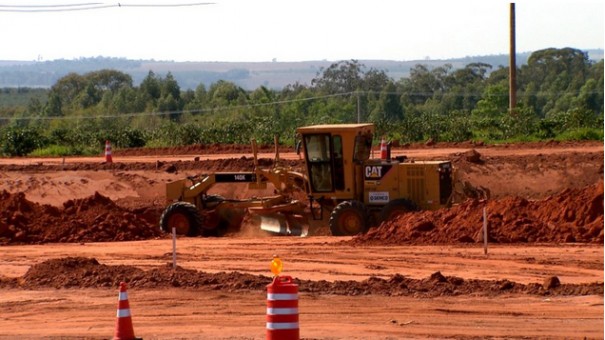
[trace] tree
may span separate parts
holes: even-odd
[[[573,114],[572,117],[574,127],[595,127],[599,117],[599,115],[602,121],[603,98],[598,91],[599,87],[596,80],[590,78],[580,90],[580,92],[578,96],[571,99],[571,110]]]
[[[162,97],[173,96],[171,97],[178,101],[181,99],[181,93],[180,88],[177,82],[174,78],[170,71],[168,72],[165,78],[160,80],[161,92],[160,96]]]
[[[154,72],[150,70],[145,78],[144,78],[139,87],[140,92],[144,93],[152,99],[150,100],[156,100],[160,98],[161,94],[161,90],[160,83]]]
[[[134,88],[125,86],[123,86],[115,92],[107,91],[105,92],[101,101],[102,108],[110,113],[116,114],[123,113],[131,113],[144,112],[146,105],[146,96],[144,96]]]
[[[554,116],[570,108],[570,101],[568,95],[575,96],[586,81],[591,64],[587,54],[579,50],[571,48],[558,49],[550,48],[533,52],[528,59],[528,64],[520,68],[518,75],[518,88],[522,96],[531,97],[532,109],[539,117]]]
[[[403,110],[400,104],[395,85],[390,83],[380,92],[379,99],[370,116],[370,121],[384,125],[392,124],[401,121],[403,118]]]
[[[410,70],[410,77],[401,81],[401,88],[404,93],[402,99],[406,105],[416,105],[423,104],[436,94],[442,94],[444,89],[444,84],[443,80],[445,76],[451,68],[451,65],[447,65],[430,70],[429,70],[427,65],[418,64]]]
[[[475,115],[483,117],[497,117],[507,112],[509,103],[508,92],[508,86],[503,83],[492,85],[486,87],[483,93],[482,99],[478,101],[476,107],[472,112]]]
[[[86,87],[89,81],[84,77],[76,73],[70,73],[65,76],[59,79],[51,88],[49,95],[49,97],[54,96],[58,99],[60,99],[61,109],[72,107],[75,101],[78,96]]]
[[[44,115],[51,117],[56,117],[61,116],[63,115],[62,106],[62,102],[61,98],[59,94],[51,91],[49,94],[48,100],[43,109]]]
[[[132,77],[129,75],[120,71],[107,69],[104,69],[99,71],[91,72],[85,75],[85,78],[89,79],[98,91],[102,92],[109,91],[113,92],[117,92],[120,88],[125,87],[132,88]]]
[[[80,107],[85,109],[91,107],[95,105],[100,101],[102,97],[102,92],[97,89],[92,81],[89,81],[84,89],[78,94],[77,98],[77,102]]]
[[[361,64],[356,60],[352,60],[350,61],[340,61],[331,65],[331,66],[326,69],[321,68],[316,78],[312,79],[311,84],[322,93],[331,94],[353,92],[361,89],[362,79],[363,79],[362,70],[363,64]]]
[[[210,97],[210,104],[214,107],[218,107],[244,104],[247,100],[245,91],[234,83],[222,80],[220,80],[217,82],[212,84],[208,92],[208,96]]]
[[[481,63],[471,63],[465,67],[446,74],[443,79],[444,87],[444,92],[441,99],[441,112],[448,112],[458,111],[462,112],[470,112],[476,105],[480,98],[485,85],[485,78],[487,71],[492,65]]]

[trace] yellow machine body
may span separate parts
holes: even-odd
[[[308,195],[315,200],[330,200],[336,203],[346,200],[357,200],[372,208],[381,207],[396,199],[408,199],[421,209],[435,209],[449,205],[452,192],[452,167],[450,161],[408,161],[403,157],[383,159],[370,159],[374,128],[373,124],[340,124],[338,125],[320,125],[298,128],[297,132],[301,137],[305,151],[306,170],[310,182]]]
[[[303,173],[279,165],[279,154],[276,141],[275,165],[269,169],[259,169],[256,142],[252,142],[255,170],[251,172],[209,173],[171,182],[166,185],[166,197],[170,204],[162,215],[160,223],[162,229],[166,231],[176,227],[180,233],[189,235],[206,234],[240,222],[244,211],[248,211],[263,217],[261,229],[281,234],[305,235],[307,228],[301,227],[309,214],[316,220],[322,219],[324,211],[330,211],[329,227],[333,235],[352,235],[365,232],[368,228],[396,215],[419,209],[436,209],[450,205],[453,191],[453,169],[450,161],[409,161],[403,156],[391,158],[389,147],[385,158],[379,159],[371,157],[375,130],[373,124],[333,124],[301,127],[296,130],[304,161]],[[271,182],[275,190],[275,196],[244,199],[234,199],[208,194],[208,190],[218,183],[247,183],[250,188],[263,189]],[[295,190],[304,190],[309,198],[306,204],[288,197]]]
[[[370,206],[383,206],[395,199],[407,199],[414,203],[417,207],[423,210],[434,210],[450,205],[451,189],[447,188],[447,183],[451,181],[451,170],[451,163],[442,161],[419,161],[411,163],[402,163],[398,161],[388,162],[367,162],[364,166],[364,195],[363,202]]]

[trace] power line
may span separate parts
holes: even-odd
[[[71,7],[55,8],[33,9],[21,9],[23,8],[15,9],[1,9],[0,7],[0,12],[6,12],[29,13],[52,12],[66,12],[79,11],[90,10],[101,9],[105,8],[114,7],[114,5],[94,5],[92,6],[85,6]]]
[[[169,116],[187,113],[194,114],[208,113],[249,108],[262,107],[299,102],[311,101],[335,97],[344,97],[359,94],[363,95],[374,94],[380,94],[381,92],[374,91],[352,91],[326,95],[294,99],[280,100],[271,102],[217,107],[204,109],[151,112],[125,113],[109,115],[81,116],[58,116],[48,117],[36,116],[14,117],[0,117],[0,121],[21,121],[38,120],[43,121],[64,120],[108,119],[115,118],[129,118],[151,116]],[[390,95],[401,95],[405,94],[410,95],[429,96],[435,94],[427,93],[384,92],[383,93]],[[522,94],[521,97],[534,95],[538,96],[541,94],[535,93],[529,94]],[[462,95],[453,93],[446,96]],[[507,96],[508,93],[499,95],[502,97]],[[597,94],[597,92],[590,92],[590,94]],[[562,91],[560,95],[565,94]]]
[[[94,3],[88,3],[66,4],[62,4],[40,5],[6,5],[0,4],[0,8],[46,8],[67,7],[72,7],[87,6],[100,5],[104,3],[96,2]]]
[[[155,4],[139,4],[117,3],[112,4],[98,3],[59,4],[43,5],[4,5],[0,4],[0,12],[38,13],[43,12],[65,12],[74,11],[93,10],[117,7],[127,7],[148,8],[187,7],[209,5],[216,4],[209,2],[199,2],[195,3],[177,3]]]
[[[121,7],[187,7],[191,6],[212,5],[217,3],[191,3],[171,4],[123,4],[117,3]]]
[[[123,118],[129,118],[151,116],[168,116],[186,113],[191,113],[193,114],[214,112],[238,109],[260,107],[298,102],[309,101],[328,98],[342,96],[346,96],[356,93],[354,92],[347,92],[343,93],[340,93],[328,95],[303,98],[270,102],[268,103],[261,103],[241,105],[227,106],[217,107],[205,109],[156,112],[122,113],[124,114],[85,116],[64,116],[46,117],[36,116],[14,117],[0,117],[0,121],[9,121],[13,120],[18,121],[41,120],[41,121],[64,120],[75,120],[98,119]]]

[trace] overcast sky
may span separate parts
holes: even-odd
[[[509,0],[410,1],[268,0],[208,0],[214,4],[180,7],[117,7],[118,1],[55,0],[35,1],[0,0],[0,60],[49,60],[99,56],[182,61],[284,61],[371,59],[405,60],[434,59],[509,53]],[[516,2],[517,53],[553,47],[572,47],[582,49],[604,49],[604,0],[581,1],[521,0]],[[40,7],[18,8],[5,6],[76,4],[97,3],[117,6],[90,10],[51,12],[32,12]],[[183,0],[118,0],[122,4],[191,4],[197,1]],[[8,12],[16,9],[24,9],[30,12]]]

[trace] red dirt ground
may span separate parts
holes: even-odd
[[[9,338],[50,336],[102,338],[113,325],[103,326],[101,333],[70,326],[56,320],[67,315],[35,294],[50,289],[86,290],[87,294],[102,294],[108,300],[120,281],[127,281],[133,290],[147,291],[148,298],[169,309],[177,300],[162,302],[157,299],[165,289],[194,290],[219,300],[229,296],[225,304],[246,309],[251,300],[235,296],[261,294],[270,278],[254,271],[205,270],[200,261],[222,268],[248,268],[249,249],[259,246],[256,256],[270,258],[261,249],[271,250],[279,243],[282,255],[291,246],[302,251],[296,268],[308,261],[326,269],[294,276],[302,295],[318,303],[309,302],[309,309],[338,320],[338,315],[327,312],[330,302],[358,310],[367,320],[349,324],[346,330],[325,325],[301,333],[310,338],[492,337],[603,337],[603,143],[588,142],[558,143],[554,142],[488,146],[476,141],[456,144],[408,145],[395,148],[394,154],[406,154],[413,159],[450,159],[457,170],[456,203],[452,208],[429,212],[415,212],[386,222],[363,235],[341,241],[312,235],[327,235],[327,226],[320,224],[311,232],[310,241],[316,237],[321,247],[312,248],[296,238],[268,237],[253,232],[228,235],[225,240],[191,239],[191,248],[179,251],[180,267],[172,269],[169,250],[153,255],[156,245],[170,243],[170,238],[160,232],[157,223],[164,204],[164,183],[200,172],[223,171],[249,171],[253,168],[248,146],[194,146],[182,148],[114,150],[114,164],[105,164],[101,158],[37,159],[0,159],[0,244],[4,254],[0,259],[0,308],[8,312],[0,325]],[[215,332],[205,329],[202,337],[192,324],[176,332],[156,327],[175,318],[158,315],[147,324],[146,338],[219,338],[242,339],[263,337],[263,326],[240,333],[225,320]],[[490,247],[495,247],[493,260],[497,270],[488,274],[473,267],[475,261],[490,261],[488,257],[471,259],[465,254],[482,245],[483,208],[487,211]],[[464,311],[465,307],[482,309],[482,299],[504,301],[524,295],[534,303],[526,309],[511,303],[510,315],[505,307],[493,307],[505,314],[492,321],[487,314]],[[385,312],[403,309],[402,303],[418,313],[429,313],[424,325],[395,321],[398,329],[378,325]],[[375,275],[394,266],[390,261],[419,261],[432,264],[412,277],[397,270]],[[240,187],[218,186],[215,191],[223,196],[239,198],[256,194]],[[566,315],[579,333],[567,332],[559,325],[532,313],[548,313],[554,321]],[[282,150],[282,164],[300,170],[303,164],[290,149]],[[568,301],[567,305],[554,310],[537,302],[546,297]],[[447,307],[434,307],[432,313],[419,309],[425,299],[448,302]],[[391,297],[381,309],[363,296]],[[444,249],[449,262],[435,262],[432,253],[435,249]],[[12,320],[27,324],[44,323],[40,332],[18,326]],[[38,311],[35,318],[23,316],[15,305]],[[541,265],[524,280],[520,275],[526,266]],[[423,247],[399,258],[402,247]],[[218,251],[197,251],[215,244],[226,246]],[[92,303],[91,312],[97,314],[108,306]],[[591,251],[585,258],[570,255],[584,249]],[[262,157],[259,165],[269,167],[274,161]],[[178,312],[195,316],[194,309],[184,307]],[[362,270],[354,269],[359,260],[369,261]],[[386,262],[371,263],[378,251]],[[503,330],[495,327],[498,321],[511,324]],[[591,300],[588,307],[577,300],[584,296]],[[492,327],[478,331],[476,325],[489,323]],[[264,146],[261,152],[272,154],[273,146]],[[501,257],[505,249],[515,249],[513,254]],[[463,321],[471,312],[476,323]],[[530,325],[513,321],[526,318]],[[557,257],[558,250],[571,256]],[[579,326],[587,317],[594,321]],[[131,257],[139,264],[128,264]]]

